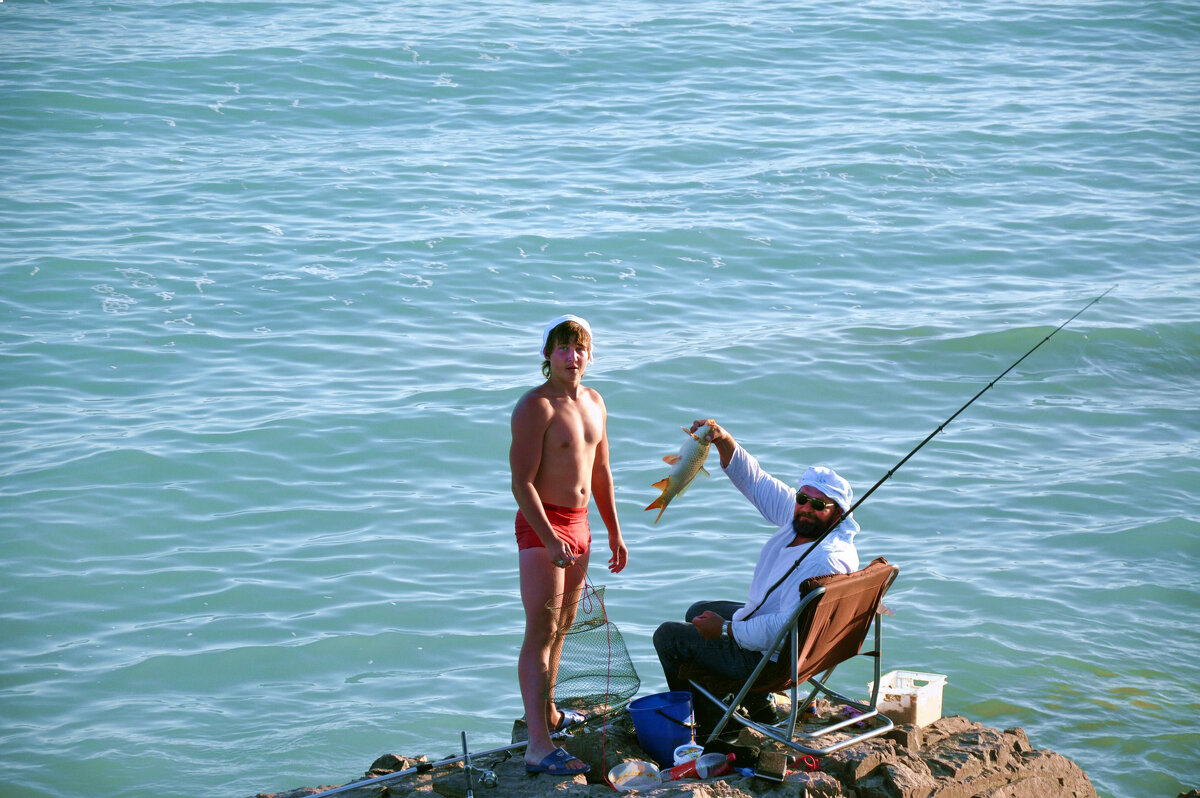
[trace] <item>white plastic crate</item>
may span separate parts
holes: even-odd
[[[898,724],[910,723],[919,726],[924,726],[942,717],[942,691],[947,679],[946,675],[899,670],[886,673],[881,679],[878,706],[881,712]],[[868,684],[869,691],[874,688],[874,682]]]

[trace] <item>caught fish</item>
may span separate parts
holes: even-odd
[[[691,437],[681,447],[678,454],[666,456],[662,459],[673,467],[669,475],[652,486],[661,489],[662,494],[649,505],[644,510],[661,509],[654,523],[657,524],[669,503],[677,496],[682,495],[698,473],[708,474],[703,466],[712,445],[706,438],[712,428],[707,425],[703,425],[693,434],[686,426],[681,429]]]

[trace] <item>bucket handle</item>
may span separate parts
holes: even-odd
[[[696,725],[694,722],[691,723],[677,719],[667,714],[660,708],[655,708],[654,711],[658,715],[674,724],[694,732]]]

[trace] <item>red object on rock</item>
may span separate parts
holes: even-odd
[[[669,772],[669,780],[677,780],[689,778],[695,778],[704,779],[724,775],[732,770],[732,762],[736,759],[736,755],[731,753],[727,755],[717,753],[703,754],[698,759],[673,767]]]

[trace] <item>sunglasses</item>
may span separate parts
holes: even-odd
[[[822,512],[828,507],[834,506],[834,502],[822,499],[810,497],[798,491],[796,498],[797,505],[803,507],[806,503],[811,505],[813,509],[818,512]]]

